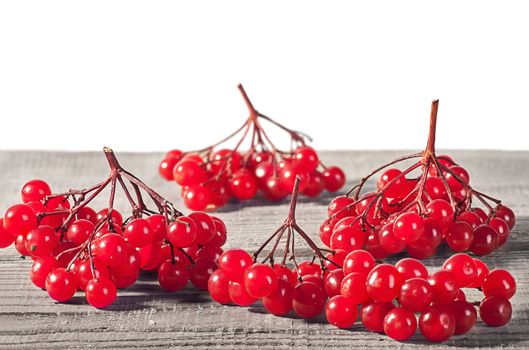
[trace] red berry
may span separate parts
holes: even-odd
[[[189,278],[191,282],[197,289],[202,290],[208,290],[208,281],[210,277],[213,273],[218,267],[216,263],[210,260],[206,259],[199,259],[195,260],[195,264],[190,267],[189,272]]]
[[[246,289],[250,295],[256,298],[260,298],[265,297],[269,295],[274,292],[277,287],[278,279],[276,274],[272,267],[268,265],[264,264],[258,264],[257,262],[244,271],[244,285]]]
[[[4,219],[0,217],[0,248],[6,248],[13,244],[16,238],[16,236],[11,234],[5,229],[3,224],[4,220]]]
[[[424,232],[424,221],[418,214],[411,212],[406,213],[402,214],[398,217],[393,225],[393,234],[398,238],[408,243],[413,242],[419,239]]]
[[[97,308],[105,308],[113,304],[116,298],[117,294],[117,290],[115,284],[107,277],[102,277],[98,278],[94,278],[88,282],[85,292],[86,298],[90,305]]]
[[[68,271],[63,268],[57,268],[49,273],[46,279],[45,286],[49,296],[53,299],[59,302],[64,302],[72,298],[75,293],[77,286],[76,280],[74,274]]]
[[[344,260],[343,267],[344,274],[347,275],[353,272],[359,272],[368,275],[375,266],[376,265],[374,257],[368,252],[363,250],[356,250],[349,253]]]
[[[208,282],[208,290],[212,299],[221,304],[230,304],[231,300],[228,289],[230,280],[224,274],[220,269],[219,269],[214,272],[210,275]]]
[[[240,200],[247,200],[252,199],[256,195],[257,189],[257,183],[255,178],[248,171],[244,170],[240,170],[231,177],[229,184],[231,192],[233,196]]]
[[[407,193],[407,185],[405,176],[403,176],[401,171],[394,168],[390,168],[382,173],[379,178],[377,182],[377,188],[379,191],[384,189],[384,195],[390,198],[403,198]]]
[[[339,167],[333,166],[325,169],[323,175],[325,182],[325,189],[330,192],[335,192],[342,188],[345,183],[345,174]]]
[[[414,312],[421,312],[426,310],[430,305],[432,301],[434,296],[432,288],[429,284],[428,281],[422,278],[410,278],[402,285],[398,299],[401,306],[405,308]]]
[[[484,224],[479,226],[474,229],[474,237],[472,242],[470,246],[470,250],[477,255],[487,255],[496,249],[499,243],[499,236],[497,232],[489,225]]]
[[[49,226],[44,226],[40,225],[33,229],[27,234],[25,242],[26,248],[32,256],[36,256],[41,257],[50,255],[57,245],[60,239],[54,229]]]
[[[372,332],[377,332],[381,333],[384,332],[384,319],[388,312],[392,310],[395,306],[390,302],[385,303],[381,303],[370,301],[362,306],[361,311],[361,319],[362,323],[366,329]]]
[[[455,335],[464,334],[469,332],[474,325],[477,319],[476,307],[470,303],[462,300],[458,300],[449,304],[450,311],[454,317],[455,321]]]
[[[395,266],[402,277],[404,281],[413,278],[418,278],[427,279],[429,275],[427,268],[418,260],[411,258],[405,258],[398,261]]]
[[[324,287],[325,291],[328,297],[332,297],[341,293],[341,284],[344,278],[344,274],[342,269],[339,269],[329,272],[326,277],[325,276]],[[365,285],[364,288],[365,290]]]
[[[325,180],[323,174],[318,171],[314,171],[314,172],[309,173],[309,177],[307,186],[306,187],[303,192],[303,194],[309,197],[316,197],[320,195],[323,191],[325,188]]]
[[[414,334],[417,327],[417,322],[414,314],[410,311],[406,309],[399,307],[395,307],[387,313],[384,319],[384,330],[385,334],[394,339],[398,341],[404,341],[410,338]]]
[[[430,341],[435,342],[442,342],[454,335],[456,327],[456,322],[450,308],[446,306],[435,306],[422,313],[419,319],[419,328],[424,337]]]
[[[110,215],[112,223],[120,227],[123,225],[123,218],[119,211],[113,209]],[[104,209],[97,212],[97,222],[99,222],[103,220],[108,218],[109,209]]]
[[[46,278],[50,272],[60,267],[58,261],[54,257],[48,256],[44,256],[46,257],[41,257],[36,259],[33,264],[30,271],[30,278],[34,285],[42,289],[45,289]]]
[[[159,214],[155,214],[150,216],[146,219],[149,224],[151,228],[153,237],[152,241],[159,241],[164,240],[167,236],[167,221],[165,217],[163,215]]]
[[[484,279],[488,275],[489,271],[487,265],[480,260],[478,259],[474,259],[474,260],[476,267],[476,277],[471,285],[468,286],[468,288],[480,288]]]
[[[432,274],[428,279],[428,281],[432,287],[433,292],[434,296],[434,302],[438,304],[446,305],[453,301],[457,297],[458,289],[456,279],[453,273],[446,271],[441,270]]]
[[[174,292],[184,288],[187,283],[189,279],[189,274],[184,264],[180,262],[174,262],[169,259],[165,261],[159,266],[158,271],[158,280],[160,285],[163,290],[170,292]]]
[[[126,244],[122,236],[114,233],[107,233],[92,243],[93,246],[92,251],[102,262],[104,264],[110,266],[118,265],[124,262],[127,256],[127,249]]]
[[[497,218],[491,218],[489,222],[489,225],[498,233],[499,239],[498,246],[500,246],[504,245],[507,241],[509,236],[510,230],[508,225],[503,219]]]
[[[495,210],[495,217],[499,218],[505,221],[508,225],[510,230],[514,227],[516,220],[516,219],[515,215],[511,209],[506,206],[502,205],[499,205]]]
[[[197,212],[193,212],[188,215],[189,219],[190,218],[195,222],[197,231],[196,230],[196,244],[205,244],[212,240],[216,233],[216,229],[215,224],[211,216],[204,212],[198,211]]]
[[[173,170],[175,166],[179,161],[179,159],[175,158],[164,158],[160,163],[158,169],[159,173],[165,180],[170,181],[174,180]]]
[[[262,302],[264,307],[272,314],[279,316],[284,315],[288,313],[292,310],[293,305],[293,301],[294,291],[292,285],[288,282],[282,279],[278,279],[278,284],[276,289],[273,293],[266,297],[262,298]]]
[[[194,185],[194,186],[187,188],[183,196],[184,203],[189,209],[197,211],[201,211],[205,210],[210,202],[211,197],[211,193],[207,186],[201,185]]]
[[[393,225],[394,224],[390,223],[383,226],[378,232],[378,240],[380,244],[384,250],[391,254],[395,254],[400,252],[404,250],[407,244],[402,240],[396,237],[393,233]]]
[[[194,186],[198,185],[203,182],[206,178],[206,173],[202,168],[200,164],[194,161],[184,158],[174,166],[173,171],[173,178],[179,185],[184,186]]]
[[[344,277],[341,283],[341,295],[348,297],[351,302],[358,305],[366,302],[369,298],[366,287],[366,281],[367,277],[365,274],[357,272],[352,272]]]
[[[473,240],[474,234],[471,225],[464,221],[456,221],[451,224],[448,228],[446,232],[446,240],[451,249],[457,252],[460,252],[468,250]]]
[[[28,203],[34,201],[40,201],[46,197],[52,194],[50,186],[43,180],[36,179],[28,182],[22,187],[21,195],[23,203]]]
[[[477,276],[477,270],[475,262],[473,258],[466,254],[459,253],[452,256],[445,261],[442,267],[443,270],[448,271],[452,273],[455,279],[456,283],[459,288],[463,288],[468,286],[473,283]]]
[[[484,279],[481,285],[485,297],[493,296],[497,296],[502,297],[506,299],[510,299],[516,292],[516,283],[514,278],[507,270],[501,269],[495,269],[489,272]]]
[[[439,225],[442,231],[450,226],[453,221],[454,217],[454,211],[450,203],[445,200],[441,199],[437,199],[430,202],[426,207],[429,217],[435,220]]]
[[[180,216],[173,222],[169,226],[167,232],[167,240],[173,244],[174,246],[184,248],[189,247],[195,243],[197,235],[197,226],[194,220],[189,217],[184,216]]]
[[[402,277],[398,271],[394,266],[387,264],[381,264],[374,267],[367,277],[367,291],[370,298],[378,302],[388,302],[394,299],[398,296],[403,281]]]
[[[153,241],[154,235],[151,227],[149,223],[146,219],[139,218],[133,220],[128,223],[123,233],[123,236],[130,245],[134,247],[140,248],[145,246]]]
[[[29,206],[25,204],[16,204],[7,209],[4,215],[3,227],[6,231],[15,236],[20,234],[25,235],[31,230],[37,226],[37,219],[36,214],[33,209]]]
[[[107,267],[98,259],[94,257],[93,259],[94,267],[94,273],[92,273],[92,268],[90,259],[86,259],[76,264],[75,270],[73,270],[75,274],[77,284],[77,288],[84,291],[89,281],[91,281],[93,278],[108,277],[109,273]]]
[[[223,252],[219,259],[218,263],[219,267],[223,274],[230,280],[238,281],[242,281],[244,277],[243,275],[247,268],[253,264],[253,260],[249,253],[244,250],[240,249],[231,249]]]
[[[327,303],[326,308],[326,317],[329,323],[334,325],[340,328],[350,328],[355,322],[357,318],[357,305],[348,298],[341,295],[336,295],[330,299]]]
[[[510,301],[502,297],[498,296],[489,296],[484,299],[481,303],[479,307],[479,311],[481,319],[489,326],[494,327],[498,327],[502,326],[506,324],[510,321],[512,313],[512,307]]]
[[[294,288],[292,305],[295,313],[302,318],[311,318],[321,313],[325,305],[326,299],[325,292],[317,285],[311,282],[301,282]]]
[[[241,306],[248,306],[252,304],[259,299],[249,294],[247,290],[243,284],[239,282],[231,281],[229,283],[228,291],[231,301],[235,304]]]
[[[318,156],[316,152],[312,147],[307,146],[298,147],[295,151],[293,158],[297,168],[301,170],[300,171],[308,173],[313,172],[318,167],[319,161]]]
[[[77,245],[80,245],[87,241],[90,236],[93,232],[95,227],[91,221],[84,219],[80,219],[73,222],[68,228],[66,234],[66,238]]]

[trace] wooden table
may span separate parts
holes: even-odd
[[[68,304],[55,304],[45,293],[32,285],[27,275],[32,262],[19,258],[13,247],[0,251],[0,349],[122,348],[241,348],[245,349],[312,348],[425,348],[451,348],[455,347],[502,348],[529,347],[529,234],[529,152],[469,151],[452,151],[454,158],[469,170],[475,188],[500,198],[516,212],[518,221],[506,246],[483,259],[489,266],[509,269],[517,279],[518,291],[513,300],[513,316],[509,325],[501,328],[488,328],[480,321],[469,334],[454,337],[442,345],[426,343],[418,332],[408,343],[398,343],[383,335],[366,332],[358,322],[351,330],[340,330],[327,324],[323,317],[307,321],[292,316],[277,317],[267,314],[261,305],[245,308],[220,305],[210,301],[207,293],[198,293],[191,286],[178,293],[166,293],[161,291],[152,275],[142,275],[137,283],[126,291],[120,291],[116,303],[108,310],[97,310],[87,305],[83,295],[79,294]],[[102,180],[109,170],[102,153],[1,152],[0,209],[2,213],[9,205],[18,201],[20,186],[31,178],[45,178],[57,191],[86,187]],[[253,250],[280,224],[287,212],[287,202],[276,205],[253,201],[243,204],[231,204],[217,213],[228,224],[229,236],[226,247],[241,247]],[[183,210],[176,185],[162,181],[155,170],[162,154],[117,154],[122,165],[158,190]],[[339,165],[346,170],[351,184],[379,164],[406,152],[325,152],[321,154],[326,163]],[[319,225],[325,217],[326,206],[331,197],[327,195],[314,200],[302,199],[298,209],[298,221],[316,240]],[[444,249],[438,256],[424,260],[429,267],[438,268],[450,253]],[[469,299],[478,300],[479,294],[468,293]],[[95,207],[104,206],[105,199],[101,198]],[[118,209],[124,205],[122,199],[118,203]],[[300,252],[308,255],[308,248]]]

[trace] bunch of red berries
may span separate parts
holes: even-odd
[[[133,175],[122,168],[109,148],[104,149],[112,171],[106,180],[87,189],[70,191],[53,195],[49,185],[43,180],[31,180],[22,187],[22,203],[11,206],[0,220],[0,248],[6,248],[14,242],[17,252],[34,260],[30,273],[31,281],[38,287],[46,290],[52,299],[61,302],[71,299],[77,290],[84,291],[88,303],[97,308],[107,307],[115,301],[118,288],[127,288],[136,281],[141,270],[157,270],[160,286],[166,291],[176,291],[184,287],[189,280],[199,289],[207,289],[207,282],[211,274],[217,267],[216,262],[222,251],[222,247],[226,240],[226,227],[222,221],[203,212],[194,212],[186,216],[175,210],[171,204]],[[131,216],[125,219],[113,206],[117,185],[121,187],[132,208]],[[88,206],[106,187],[110,187],[109,207],[96,212]],[[157,207],[157,212],[148,208],[143,198],[146,193]]]
[[[402,157],[379,167],[366,176],[345,195],[334,198],[328,206],[328,219],[320,226],[320,237],[323,243],[333,249],[341,249],[348,252],[358,249],[366,249],[377,259],[406,250],[413,257],[421,259],[433,255],[443,240],[456,252],[470,251],[478,255],[486,255],[505,244],[516,220],[514,213],[499,200],[478,191],[470,186],[470,177],[466,169],[459,165],[449,156],[436,156],[434,148],[438,101],[433,101],[429,137],[425,151]],[[368,179],[382,171],[378,179],[376,191],[362,194],[362,190]],[[402,171],[396,168],[387,168],[399,162],[419,158],[414,164]],[[474,198],[478,200],[487,212],[473,203]]]
[[[224,206],[232,196],[241,201],[253,199],[259,190],[263,197],[272,201],[282,200],[291,193],[296,176],[301,177],[300,192],[308,197],[316,197],[324,191],[335,192],[345,184],[345,176],[342,170],[336,166],[326,167],[322,164],[315,150],[306,145],[307,136],[284,126],[259,112],[254,108],[242,86],[238,85],[250,112],[249,117],[239,129],[218,143],[200,150],[186,153],[179,150],[173,150],[167,153],[159,166],[159,173],[164,179],[178,183],[182,188],[182,197],[187,207],[193,210],[202,210]],[[288,134],[292,145],[290,151],[282,151],[276,147],[262,126],[263,121],[273,124]],[[243,134],[233,148],[222,148],[223,144],[239,134]],[[246,140],[250,148],[242,153],[241,148]]]
[[[323,310],[327,297],[324,287],[323,272],[325,268],[334,269],[341,267],[334,261],[340,258],[340,254],[334,255],[323,253],[297,223],[295,217],[295,212],[299,190],[300,178],[296,178],[289,214],[283,223],[264,243],[252,256],[243,249],[231,249],[224,252],[220,257],[218,262],[219,268],[211,276],[208,283],[208,290],[212,298],[219,303],[224,304],[233,303],[240,306],[248,306],[260,299],[265,308],[274,315],[283,315],[288,313],[292,310],[301,317],[308,318],[315,316]],[[297,262],[295,254],[295,239],[297,235],[309,245],[314,254],[314,259]],[[285,242],[281,264],[274,264],[274,257],[281,241]],[[257,262],[259,255],[273,240],[274,242],[270,251],[261,263]],[[287,258],[294,263],[293,269],[287,266]],[[319,259],[319,264],[314,261]]]
[[[480,288],[484,294],[484,298],[479,304],[479,314],[484,323],[493,327],[503,326],[510,321],[512,309],[509,299],[516,293],[516,284],[514,278],[508,271],[501,269],[489,270],[487,266],[480,260],[463,253],[458,253],[447,259],[440,270],[430,274],[421,262],[412,258],[401,259],[395,266],[388,264],[376,265],[374,257],[366,250],[357,250],[348,254],[344,260],[342,269],[335,270],[327,274],[325,285],[329,298],[325,309],[328,322],[340,328],[349,328],[356,322],[359,312],[362,324],[368,331],[384,333],[395,340],[403,341],[411,337],[418,327],[422,335],[428,340],[434,342],[443,342],[452,336],[469,332],[478,319],[475,305],[467,301],[462,288]],[[417,322],[416,314],[420,315]]]

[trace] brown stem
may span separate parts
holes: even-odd
[[[437,116],[439,100],[438,99],[432,101],[431,113],[430,118],[430,126],[428,139],[426,147],[424,154],[425,157],[432,155],[430,154],[435,154],[435,140],[436,134]]]
[[[250,117],[253,119],[257,118],[258,111],[257,113],[257,111],[253,105],[246,92],[242,85],[243,84],[238,84],[238,86],[237,86],[248,108],[250,113]]]

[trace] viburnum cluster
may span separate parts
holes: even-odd
[[[453,336],[469,332],[477,321],[476,304],[482,321],[488,326],[497,327],[507,324],[511,318],[512,308],[509,299],[516,293],[516,283],[512,275],[504,269],[497,269],[490,271],[485,263],[464,253],[456,254],[446,260],[439,271],[430,273],[420,261],[412,258],[405,258],[392,265],[384,263],[376,265],[374,256],[364,250],[355,250],[347,255],[343,261],[343,269],[337,269],[328,273],[324,279],[328,299],[325,310],[328,322],[340,328],[349,328],[359,319],[368,331],[384,333],[395,340],[403,341],[410,338],[418,328],[426,339],[433,342],[442,342]],[[480,289],[485,295],[480,303],[472,303],[467,300],[463,288]]]
[[[463,253],[456,254],[445,261],[440,271],[430,273],[420,261],[412,258],[402,259],[394,265],[386,264],[377,264],[372,254],[364,250],[355,250],[349,253],[340,249],[329,251],[319,249],[296,222],[295,215],[298,182],[296,182],[289,214],[284,222],[253,255],[242,249],[232,249],[224,251],[218,261],[219,268],[211,275],[207,288],[212,298],[219,303],[248,306],[260,301],[267,311],[278,316],[293,312],[302,318],[312,318],[325,311],[328,322],[340,328],[350,328],[359,318],[367,330],[384,333],[397,340],[406,340],[414,334],[418,325],[420,331],[428,341],[438,342],[446,340],[455,334],[464,334],[473,327],[477,319],[477,312],[473,303],[467,302],[463,288],[481,288],[485,297],[479,305],[480,318],[489,326],[503,326],[511,319],[512,308],[509,300],[516,292],[516,282],[508,271],[501,269],[491,270],[481,261]],[[314,253],[313,259],[297,262],[295,252],[295,238],[298,234]],[[285,242],[280,263],[276,263],[274,257],[281,242]],[[272,248],[262,261],[258,261],[259,255],[272,242]]]
[[[276,201],[284,199],[291,193],[296,176],[301,177],[300,192],[309,197],[316,197],[324,191],[335,192],[345,184],[345,174],[339,167],[333,166],[327,167],[323,165],[314,149],[305,143],[309,138],[305,134],[290,129],[257,111],[249,99],[243,87],[239,85],[238,87],[250,112],[248,119],[233,133],[219,142],[198,151],[184,152],[176,150],[169,151],[159,165],[159,173],[165,180],[174,181],[182,187],[182,197],[186,206],[193,210],[222,207],[232,197],[242,201],[254,198],[259,191],[266,200]],[[285,151],[277,148],[263,127],[263,122],[268,122],[286,132],[290,136],[291,150]],[[241,134],[234,147],[228,148],[224,144]],[[249,149],[242,151],[241,149],[245,143],[249,144]]]
[[[110,166],[110,175],[104,181],[86,189],[53,194],[49,185],[43,180],[31,180],[22,187],[22,203],[11,206],[0,220],[0,247],[5,248],[15,242],[15,247],[21,255],[30,257],[34,261],[30,271],[31,281],[38,287],[46,290],[51,298],[62,303],[72,298],[77,290],[84,291],[88,303],[97,308],[104,308],[115,302],[118,288],[127,288],[136,281],[141,270],[157,270],[159,285],[166,291],[176,291],[183,288],[189,280],[199,289],[205,290],[210,275],[217,267],[216,261],[222,252],[222,247],[226,240],[226,227],[221,220],[202,212],[193,212],[186,216],[179,212],[170,203],[132,174],[122,168],[111,149],[105,147],[104,152]],[[121,188],[131,206],[131,214],[126,218],[113,207],[117,188]],[[109,206],[97,212],[88,205],[106,188],[110,188]],[[156,210],[149,209],[143,200],[147,195],[156,206]]]
[[[513,211],[496,199],[471,187],[469,173],[449,156],[445,155],[437,156],[435,152],[435,139],[437,119],[438,100],[434,100],[432,106],[429,136],[426,149],[422,152],[404,156],[379,167],[366,176],[345,195],[334,198],[328,206],[328,217],[320,226],[320,237],[322,242],[333,249],[340,249],[348,252],[359,249],[366,249],[377,259],[406,250],[411,257],[422,259],[433,255],[444,240],[452,250],[458,252],[470,251],[477,255],[486,255],[505,244],[516,221]],[[364,186],[369,179],[381,171],[376,186],[376,191],[363,193]],[[409,167],[404,170],[390,167],[400,162],[419,158]],[[475,205],[474,200],[477,200],[481,207]]]

